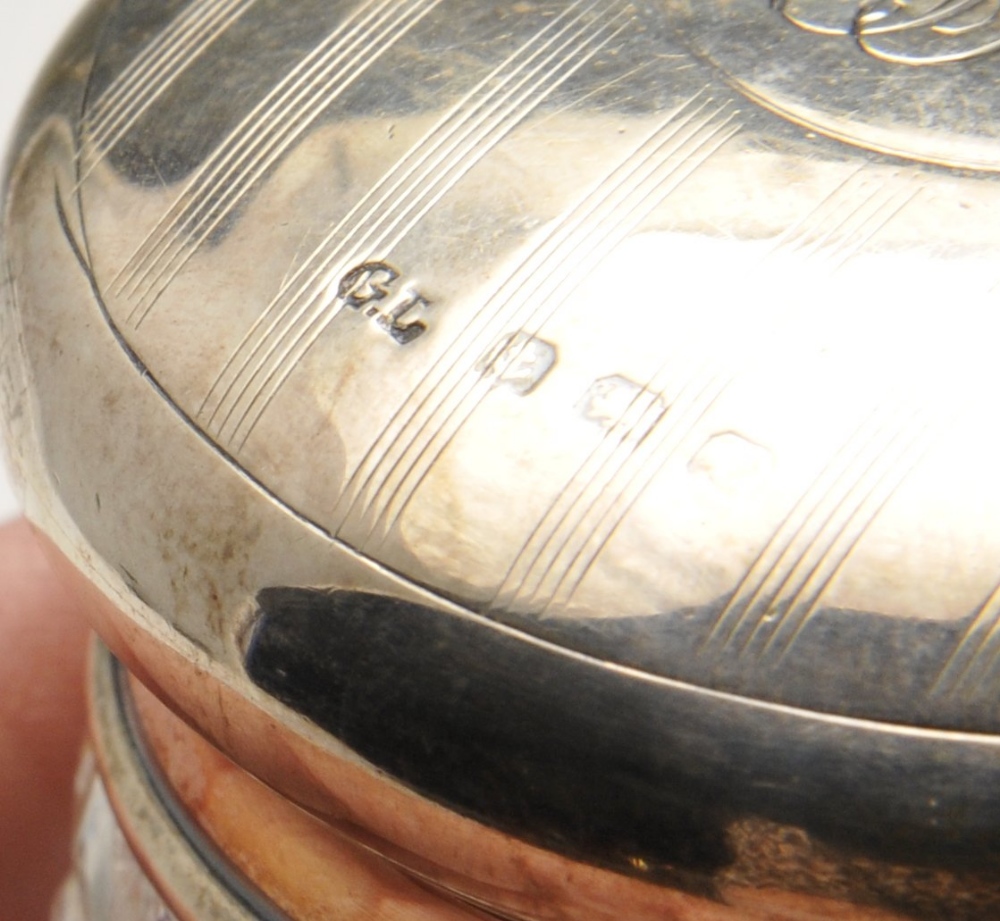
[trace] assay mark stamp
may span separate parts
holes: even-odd
[[[405,287],[396,295],[401,272],[385,261],[369,261],[353,268],[341,278],[337,292],[338,299],[346,306],[363,314],[371,319],[399,345],[408,345],[427,331],[427,324],[421,320],[412,320],[407,323],[401,321],[414,310],[429,307],[431,302],[413,287]]]

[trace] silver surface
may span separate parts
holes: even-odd
[[[0,145],[5,149],[31,85],[37,75],[40,61],[44,60],[65,30],[72,17],[80,8],[81,0],[39,0],[29,4],[6,2],[0,12]],[[15,493],[6,465],[0,463],[0,521],[11,519],[19,513],[21,504]],[[4,450],[0,443],[0,454]]]
[[[675,750],[692,787],[717,776],[727,842],[738,838],[737,814],[812,830],[825,841],[889,839],[912,892],[920,862],[972,862],[988,881],[1000,858],[1000,477],[996,475],[1000,116],[995,3],[675,0],[478,4],[453,0],[131,2],[94,4],[19,133],[4,215],[13,309],[3,315],[7,364],[0,385],[30,514],[104,595],[103,627],[120,652],[220,744],[279,786],[292,786],[241,720],[250,712],[288,745],[313,745],[332,764],[379,770],[303,704],[297,712],[249,678],[246,662],[267,589],[352,593],[425,613],[432,630],[476,633],[485,647],[521,648],[501,687],[564,702],[575,688],[548,686],[524,664],[544,660],[636,704],[621,722],[594,707],[594,733],[636,730],[613,754],[662,769]],[[875,880],[862,898],[931,918],[923,896],[884,895]],[[584,852],[583,859],[655,878],[644,856]],[[579,857],[560,833],[547,838],[527,820],[514,833]],[[997,910],[993,889],[961,917],[979,918]],[[420,662],[391,665],[420,692]],[[293,692],[322,698],[323,681]]]

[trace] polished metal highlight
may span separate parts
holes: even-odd
[[[53,921],[184,921],[191,918],[219,921],[281,921],[282,916],[228,868],[187,815],[148,750],[122,670],[102,645],[95,644],[91,664],[90,699],[92,747],[85,755],[76,781],[80,812],[72,875],[65,883],[54,908]],[[154,866],[155,886],[143,866]]]
[[[28,506],[106,641],[131,670],[240,765],[428,884],[510,918],[718,920],[855,917],[861,921],[992,921],[1000,912],[1000,484],[996,471],[1000,284],[1000,5],[994,0],[540,0],[503,4],[433,0],[95,0],[39,86],[17,133],[4,185],[0,405]]]

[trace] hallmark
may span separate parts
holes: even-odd
[[[595,381],[585,395],[579,407],[585,419],[609,431],[617,428],[633,440],[641,440],[668,408],[662,396],[620,375],[615,375]]]
[[[402,273],[384,261],[369,261],[352,269],[340,279],[337,292],[338,299],[346,306],[362,313],[371,319],[397,343],[403,345],[411,343],[426,331],[428,324],[418,319],[403,324],[403,318],[419,308],[428,308],[431,302],[412,287],[405,287],[397,294],[397,285]]]
[[[555,365],[557,356],[556,348],[549,342],[520,331],[503,337],[475,367],[483,378],[492,380],[495,385],[505,385],[520,397],[532,392]]]

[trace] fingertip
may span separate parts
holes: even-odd
[[[18,521],[0,526],[0,781],[0,903],[0,921],[39,921],[46,917],[53,892],[68,868],[73,815],[72,780],[85,732],[84,680],[88,629],[69,592],[60,582],[41,545],[26,522]]]

